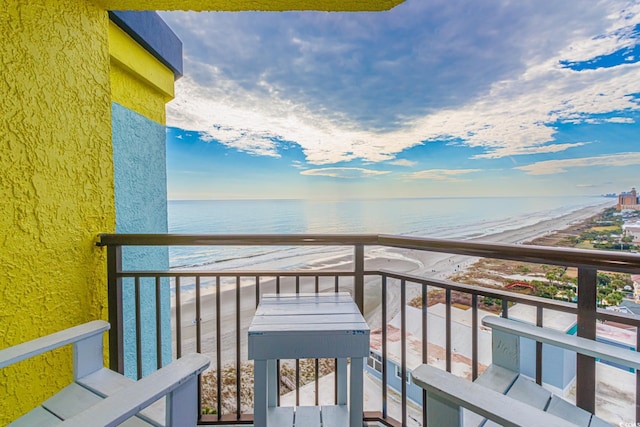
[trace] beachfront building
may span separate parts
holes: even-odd
[[[630,223],[625,223],[622,228],[623,228],[623,232],[626,237],[630,237],[633,239],[633,243],[638,244],[640,243],[640,222],[634,222]]]
[[[418,404],[422,403],[422,389],[413,383],[411,372],[422,364],[422,310],[411,306],[406,306],[406,366],[407,374],[405,378],[408,398]],[[452,306],[452,327],[451,331],[453,351],[452,373],[471,379],[471,311]],[[446,326],[445,321],[445,304],[435,304],[427,309],[428,363],[445,369]],[[387,349],[386,370],[388,374],[388,386],[400,393],[402,388],[402,365],[401,316],[399,312],[387,325]],[[365,370],[380,381],[382,375],[382,328],[371,330],[370,341],[370,353]],[[479,330],[478,344],[479,372],[484,371],[491,363],[491,335],[488,329]],[[493,314],[480,310],[479,317]]]
[[[166,232],[166,192],[164,150],[164,104],[173,97],[173,82],[181,73],[181,50],[179,41],[155,14],[134,15],[107,11],[137,10],[272,10],[303,9],[328,10],[382,10],[392,8],[399,0],[370,0],[346,3],[334,0],[295,1],[269,0],[249,5],[230,0],[74,0],[5,1],[0,12],[0,30],[4,36],[0,48],[0,65],[3,77],[0,81],[0,170],[0,229],[4,230],[0,250],[0,320],[0,349],[95,319],[108,319],[116,304],[107,300],[106,250],[95,246],[97,233],[130,232]],[[70,350],[5,368],[0,373],[0,424],[5,424],[61,389],[71,378]],[[145,251],[127,250],[122,261],[130,267],[162,268],[167,266],[166,249]],[[168,287],[163,284],[160,299],[166,298]],[[159,323],[166,326],[166,310]],[[131,322],[123,307],[124,322]],[[112,334],[119,340],[125,340],[122,335]],[[130,375],[138,375],[134,367]]]
[[[630,192],[623,192],[619,194],[618,199],[618,203],[616,207],[617,211],[628,210],[640,210],[640,199],[635,188],[632,188]]]
[[[386,364],[387,384],[397,395],[402,395],[402,341],[401,315],[399,312],[387,325],[386,360],[382,354],[382,328],[371,330],[371,349],[365,368],[368,374],[378,382],[382,380],[382,363]],[[602,384],[600,412],[606,419],[627,419],[634,416],[623,396],[635,387],[635,369],[601,360],[597,367],[598,377]],[[542,347],[542,384],[547,390],[570,401],[575,399],[577,366],[575,352],[548,345]],[[452,306],[450,310],[452,359],[451,372],[458,376],[472,379],[472,311],[470,307]],[[411,306],[405,306],[405,336],[406,396],[417,407],[422,406],[423,390],[413,382],[412,372],[423,363],[422,354],[422,310]],[[445,358],[446,338],[446,304],[439,303],[427,308],[427,363],[446,370]],[[599,323],[597,327],[597,341],[618,347],[635,351],[635,329],[612,323]],[[520,338],[520,372],[534,382],[536,377],[536,343],[528,338]],[[545,315],[545,326],[572,335],[577,333],[576,315],[555,311],[548,311]],[[478,376],[492,363],[491,330],[481,326],[477,338]],[[509,318],[529,324],[536,324],[536,308],[525,304],[516,304],[509,308]],[[478,318],[496,315],[478,308]]]
[[[453,355],[452,364],[452,372],[459,376],[471,379],[472,341],[472,312],[469,307],[451,307],[451,334]],[[543,351],[543,385],[557,395],[566,396],[575,382],[575,353],[546,345]],[[419,405],[422,398],[422,389],[413,383],[411,372],[422,363],[421,353],[422,345],[422,311],[414,307],[406,306],[407,338],[406,365],[408,373],[406,377],[408,397]],[[427,308],[427,332],[429,364],[445,369],[446,325],[446,304],[439,303]],[[387,368],[389,386],[399,393],[401,389],[401,370],[400,313],[387,324]],[[375,377],[381,379],[381,328],[371,332],[371,349],[366,370]],[[491,330],[481,327],[478,337],[478,370],[480,375],[491,363]],[[520,371],[531,378],[535,378],[535,344],[532,340],[521,338]],[[560,312],[551,314],[546,319],[546,326],[575,335],[575,316]],[[509,309],[510,318],[529,323],[535,323],[535,307],[517,304]],[[479,319],[496,314],[478,310]]]

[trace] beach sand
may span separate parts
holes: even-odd
[[[478,258],[464,256],[393,248],[373,247],[365,252],[365,270],[377,270],[382,269],[444,279],[474,263]],[[247,332],[257,304],[255,278],[247,277],[236,284],[235,279],[223,280],[220,293],[221,340],[221,365],[236,363],[236,303],[240,304],[240,326],[241,360],[247,360]],[[582,209],[563,216],[525,227],[506,231],[471,240],[499,243],[519,244],[561,230],[599,214],[608,206],[603,204]],[[216,360],[215,321],[216,287],[203,280],[201,295],[201,327],[202,333],[201,352]],[[182,291],[181,298],[182,354],[196,350],[196,316],[194,291]],[[299,260],[287,259],[287,265],[307,264],[297,270],[351,271],[353,267],[353,256],[346,249],[337,255],[309,261],[309,255],[302,255]],[[379,277],[366,277],[365,282],[365,317],[372,329],[381,326],[380,294],[381,286]],[[387,299],[390,319],[400,308],[400,288],[389,281]],[[262,277],[260,281],[260,293],[273,293],[276,289],[275,277]],[[334,290],[335,278],[328,277],[319,279],[319,292],[330,292]],[[314,278],[302,278],[300,282],[300,292],[315,292]],[[295,278],[281,278],[281,292],[295,292]],[[340,278],[340,290],[352,292],[353,278]],[[407,286],[407,302],[421,292],[419,285]],[[265,265],[257,263],[254,267],[256,271],[277,270],[278,264]],[[175,341],[175,301],[172,303],[172,333]],[[240,289],[239,299],[235,289]]]

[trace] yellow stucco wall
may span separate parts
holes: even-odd
[[[107,10],[182,10],[205,11],[243,11],[247,10],[266,11],[307,10],[330,11],[376,11],[389,10],[405,0],[254,0],[250,1],[242,0],[98,0]]]
[[[96,233],[115,231],[113,168],[111,145],[109,59],[107,39],[108,15],[103,9],[83,1],[53,0],[4,0],[0,12],[0,95],[0,265],[0,349],[97,318],[106,318],[105,251],[94,246]],[[70,350],[65,350],[51,357],[43,357],[0,370],[0,425],[35,406],[68,382],[71,376]]]
[[[114,23],[110,22],[109,27],[109,49],[111,60],[110,78],[111,80],[112,100],[161,124],[166,124],[165,103],[174,98],[174,73],[165,66],[137,43]]]
[[[110,63],[108,10],[301,10],[379,10],[391,8],[401,0],[268,0],[250,3],[236,0],[3,0],[0,9],[0,177],[0,348],[4,348],[90,320],[107,317],[106,297],[105,250],[93,245],[97,233],[115,231],[114,180],[111,134],[111,99],[164,124],[163,106],[169,95],[156,75],[134,72],[124,59],[114,56]],[[70,351],[66,349],[0,370],[0,426],[29,410],[68,383],[71,377]]]

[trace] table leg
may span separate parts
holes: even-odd
[[[267,407],[276,407],[277,405],[278,388],[277,381],[277,365],[276,360],[267,360]]]
[[[267,360],[255,360],[254,363],[254,427],[267,427]]]
[[[347,405],[347,358],[338,358],[337,361],[337,365],[336,378],[338,386],[337,389],[337,405]]]
[[[350,427],[363,427],[363,358],[353,357],[355,358],[351,358],[350,379],[350,403],[349,407]]]

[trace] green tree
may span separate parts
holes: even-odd
[[[604,273],[599,273],[598,272],[597,277],[598,286],[608,286],[611,282],[611,277],[608,275]]]
[[[548,280],[550,284],[554,285],[560,282],[562,277],[564,274],[565,270],[561,267],[554,267],[549,269],[545,272],[545,276],[547,280]]]
[[[623,300],[623,296],[622,292],[616,290],[606,295],[605,299],[607,307],[608,306],[615,306],[619,305],[622,301]]]

